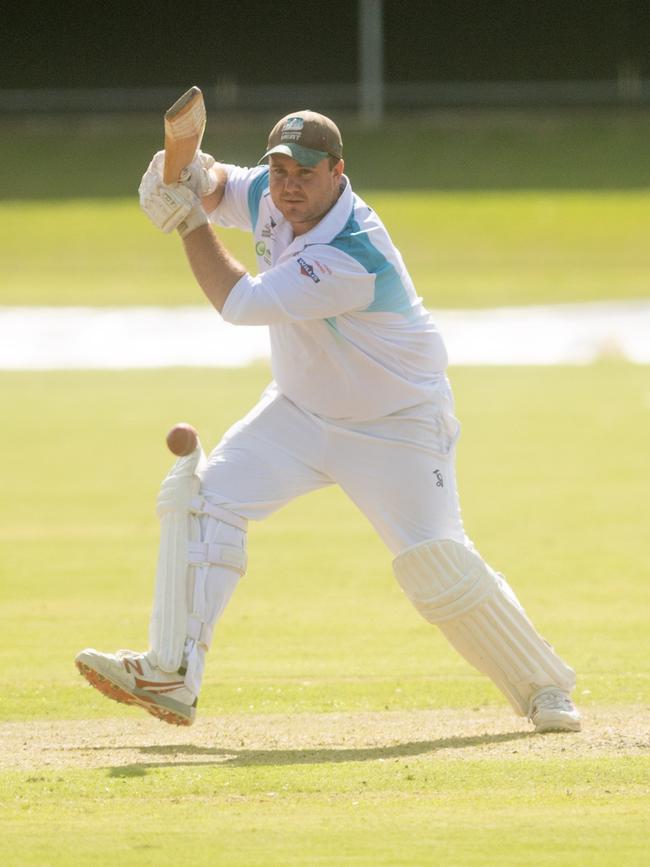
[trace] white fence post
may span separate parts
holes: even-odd
[[[359,80],[360,118],[366,126],[377,126],[382,122],[384,105],[383,68],[383,0],[359,0]]]

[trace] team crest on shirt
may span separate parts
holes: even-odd
[[[318,283],[320,282],[320,277],[316,274],[312,265],[307,262],[302,258],[298,258],[297,261],[300,266],[300,272],[302,276],[309,277],[313,282]]]

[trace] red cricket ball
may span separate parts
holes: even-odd
[[[191,425],[187,423],[178,423],[167,433],[166,442],[168,447],[172,453],[178,456],[186,456],[192,453],[196,448],[198,444],[198,434],[195,428]]]

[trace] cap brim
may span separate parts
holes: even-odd
[[[294,143],[284,143],[277,145],[266,152],[257,163],[259,164],[267,160],[271,154],[282,154],[290,157],[296,160],[301,166],[312,167],[328,156],[327,152],[306,148]]]

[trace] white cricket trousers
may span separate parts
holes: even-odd
[[[536,631],[507,582],[484,563],[465,534],[461,518],[454,469],[454,451],[460,428],[453,414],[453,401],[447,378],[442,376],[430,401],[375,420],[353,422],[320,417],[301,409],[271,386],[254,409],[230,429],[211,455],[202,477],[202,493],[212,502],[247,519],[262,519],[292,499],[327,485],[338,484],[366,516],[395,557],[402,556],[396,575],[408,597],[429,622],[437,623],[453,645],[475,667],[490,677],[520,715],[528,715],[531,697],[543,687],[558,687],[570,693],[576,676]],[[236,583],[227,586],[213,585],[214,607],[222,611]],[[203,668],[203,654],[197,653],[196,694]]]
[[[296,497],[336,483],[369,520],[394,556],[408,547],[427,540],[450,539],[469,545],[461,519],[454,466],[455,446],[460,427],[453,413],[453,399],[447,378],[442,374],[432,400],[375,420],[355,421],[324,418],[306,411],[281,394],[274,383],[266,389],[258,404],[228,431],[210,456],[202,477],[202,493],[218,505],[250,520],[263,519]]]

